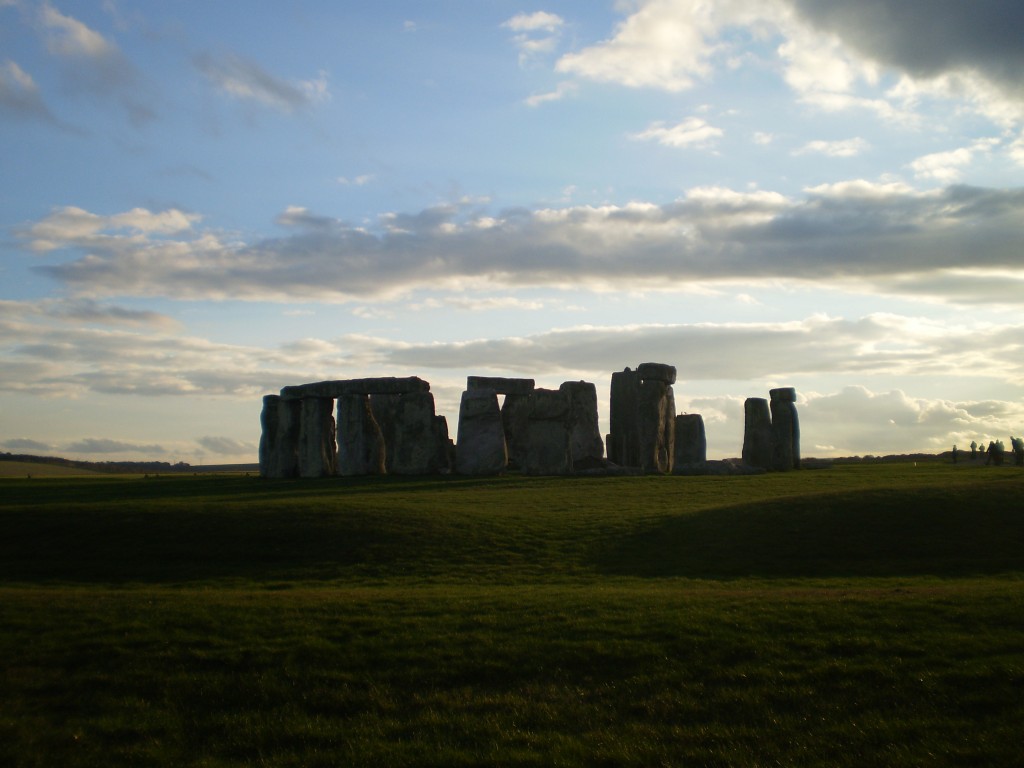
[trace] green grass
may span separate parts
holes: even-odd
[[[1024,515],[1020,506],[1024,473],[1013,469],[892,464],[735,478],[537,478],[272,481],[240,477],[0,479],[0,765],[316,766],[321,765],[1010,765],[1019,761],[1017,731],[1024,715]]]

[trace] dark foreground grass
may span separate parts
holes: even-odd
[[[0,765],[297,765],[1014,765],[1019,759],[1019,724],[1024,717],[1024,512],[1020,504],[1024,472],[907,464],[743,478],[500,479],[274,483],[251,478],[116,478],[0,481]]]

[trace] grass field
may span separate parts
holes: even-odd
[[[1024,706],[1024,470],[909,462],[746,477],[468,478],[278,481],[238,476],[0,479],[0,765],[83,765],[266,766],[637,765],[1016,765]]]
[[[72,467],[50,464],[30,462],[8,461],[0,461],[0,477],[38,478],[43,477],[64,477],[90,475],[99,474],[94,471]]]

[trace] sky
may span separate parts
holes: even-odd
[[[154,460],[208,464],[256,461],[262,396],[289,384],[370,376],[418,376],[427,380],[453,437],[466,375],[525,377],[546,388],[577,379],[596,383],[603,430],[607,430],[610,373],[650,361],[677,366],[676,410],[704,416],[710,459],[740,455],[744,399],[795,386],[805,457],[942,451],[1024,433],[1024,3],[1014,0],[555,0],[533,4],[495,0],[193,2],[0,0],[0,450],[92,460]]]

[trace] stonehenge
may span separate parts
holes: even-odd
[[[596,386],[587,381],[566,381],[556,389],[537,388],[534,379],[469,376],[460,403],[456,442],[451,440],[446,417],[437,414],[429,383],[417,377],[387,377],[334,380],[289,386],[263,398],[259,452],[260,475],[269,478],[318,478],[334,476],[462,474],[487,476],[513,470],[530,475],[564,475],[576,473],[723,474],[792,470],[800,467],[800,437],[794,388],[770,389],[770,400],[749,397],[745,402],[742,465],[733,460],[708,462],[704,418],[699,414],[675,414],[676,367],[667,364],[648,362],[610,374],[609,433],[601,439]]]

